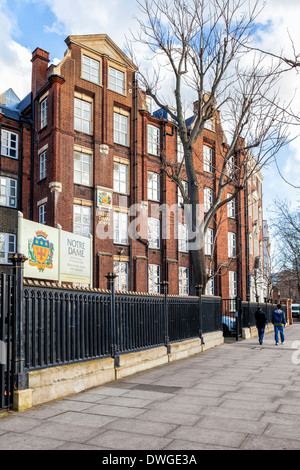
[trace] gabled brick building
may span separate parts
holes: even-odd
[[[136,67],[108,36],[100,35],[68,36],[65,57],[57,66],[49,64],[49,53],[39,48],[32,53],[32,92],[20,108],[31,116],[33,132],[30,136],[30,120],[22,137],[23,158],[11,163],[23,184],[22,196],[16,208],[24,212],[24,217],[55,227],[59,224],[63,230],[93,236],[94,266],[94,287],[106,288],[105,274],[113,271],[117,273],[117,288],[125,290],[159,292],[159,281],[168,280],[170,294],[193,294],[191,266],[181,205],[182,199],[177,187],[164,170],[166,161],[169,166],[180,164],[183,155],[178,140],[178,127],[161,111],[151,112],[150,103],[138,86],[136,78]],[[214,275],[206,287],[206,294],[221,295],[225,298],[239,296],[245,299],[248,290],[247,281],[249,235],[245,228],[248,223],[247,198],[243,191],[231,203],[224,205],[212,224],[205,240],[207,268]],[[195,163],[199,179],[200,200],[205,211],[213,198],[218,184],[217,169],[222,163],[222,154],[226,146],[221,124],[217,116],[206,128],[195,149]],[[130,237],[130,230],[136,222],[137,215],[140,229],[137,237]],[[167,219],[163,207],[172,208]],[[23,121],[15,120],[21,133]],[[193,126],[193,115],[187,122],[188,126]],[[227,198],[231,191],[230,187],[223,196]],[[170,231],[165,239],[164,230]],[[187,179],[183,169],[183,179]]]

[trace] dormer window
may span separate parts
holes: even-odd
[[[100,65],[99,61],[93,59],[87,56],[83,55],[82,62],[82,78],[88,80],[97,84],[100,84]]]

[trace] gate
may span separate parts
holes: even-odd
[[[14,326],[15,292],[15,275],[1,272],[0,275],[0,410],[8,408],[12,406],[13,402],[14,376],[14,339]],[[7,270],[9,272],[11,268]]]
[[[241,317],[242,311],[240,305],[240,299],[236,298],[231,298],[229,299],[222,299],[222,323],[223,333],[224,337],[234,337],[237,341],[239,337],[242,336],[242,321]]]

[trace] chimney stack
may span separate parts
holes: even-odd
[[[46,83],[47,79],[47,73],[49,61],[49,53],[39,48],[37,48],[33,51],[31,60],[32,64],[32,89],[33,97],[35,97],[38,90]]]

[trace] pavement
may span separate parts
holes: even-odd
[[[235,342],[229,342],[195,356],[139,373],[121,380],[57,401],[20,412],[12,412],[0,415],[0,450],[106,450],[112,455],[114,451],[135,451],[144,450],[169,454],[176,452],[206,450],[300,450],[300,322],[285,328],[286,342],[275,347],[273,333],[266,335],[263,345],[259,346],[257,338]]]

